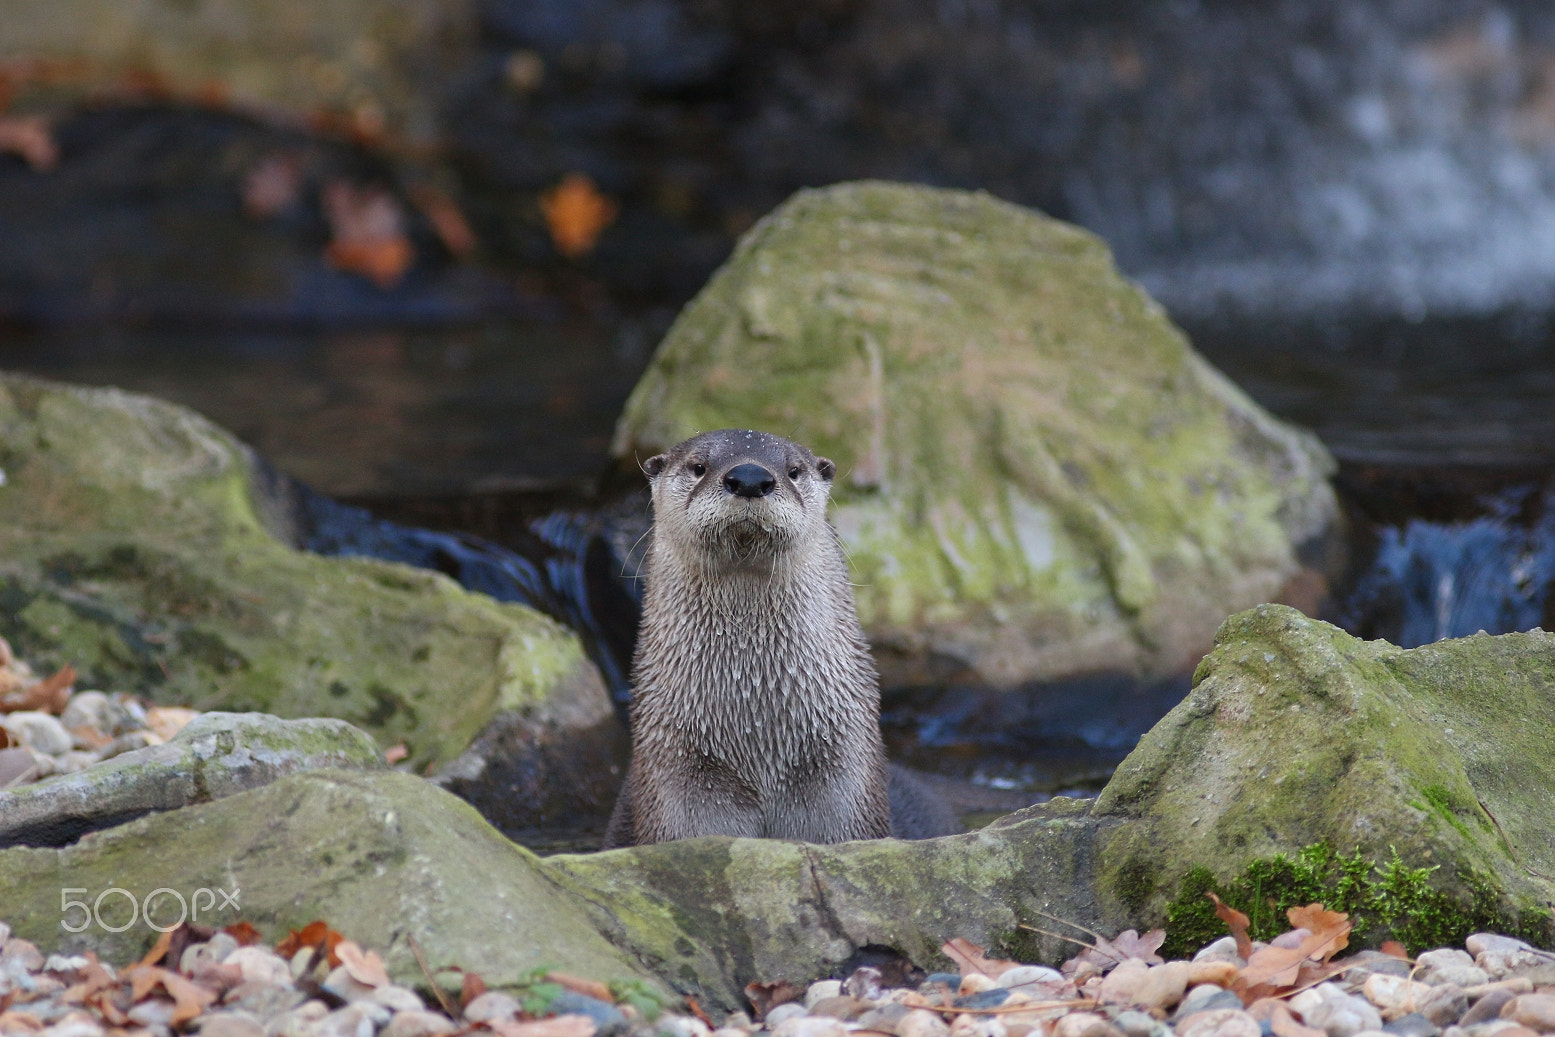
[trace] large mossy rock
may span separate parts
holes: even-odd
[[[285,511],[250,452],[227,433],[189,410],[118,390],[71,387],[18,376],[0,375],[0,633],[34,666],[74,665],[79,685],[138,692],[163,702],[292,717],[333,716],[362,727],[387,747],[403,740],[417,764],[452,760],[497,716],[523,716],[537,731],[616,723],[600,679],[575,635],[532,610],[467,592],[440,574],[376,560],[325,558],[288,547]]]
[[[594,930],[581,902],[563,892],[544,875],[536,857],[499,835],[466,803],[422,779],[406,774],[323,770],[293,775],[268,786],[91,834],[72,847],[0,849],[0,901],[15,932],[48,948],[91,949],[120,964],[137,958],[157,934],[142,921],[111,933],[129,919],[129,896],[140,906],[158,888],[175,891],[206,925],[224,926],[244,917],[274,940],[321,917],[349,937],[380,952],[397,983],[425,985],[409,941],[420,943],[433,970],[455,965],[476,971],[492,986],[512,985],[525,973],[545,965],[604,980],[653,978]],[[165,894],[152,900],[154,922],[165,926],[179,920],[179,899]],[[81,908],[62,909],[62,893],[98,910],[87,925]]]
[[[613,446],[618,458],[645,457],[700,430],[746,425],[791,436],[839,462],[835,520],[854,562],[859,610],[890,681],[914,681],[934,657],[972,668],[978,677],[1001,684],[1106,668],[1161,674],[1192,664],[1228,612],[1275,598],[1302,565],[1301,550],[1324,543],[1335,521],[1330,458],[1315,439],[1270,417],[1198,356],[1157,305],[1118,273],[1103,242],[1083,230],[980,194],[867,182],[802,192],[764,219],[674,325],[625,407]]]
[[[5,32],[0,35],[0,62],[15,70],[21,105],[28,107],[145,90],[187,102],[218,102],[272,117],[346,124],[369,134],[387,132],[425,144],[435,142],[443,127],[438,106],[453,75],[473,60],[476,35],[476,5],[468,0],[205,0],[5,0]]]

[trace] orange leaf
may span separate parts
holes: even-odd
[[[1406,960],[1410,960],[1407,949],[1402,943],[1392,940],[1384,942],[1380,948],[1381,952],[1390,956]]]
[[[782,1004],[794,1001],[804,994],[806,988],[785,980],[779,980],[772,982],[753,982],[746,985],[743,992],[755,1011],[757,1020],[763,1019],[770,1010]]]
[[[240,946],[248,946],[260,943],[262,938],[258,930],[250,923],[245,920],[241,920],[226,927],[223,931],[235,939]]]
[[[1322,903],[1315,903],[1302,907],[1291,907],[1286,912],[1293,929],[1306,929],[1313,933],[1342,927],[1347,934],[1350,928],[1347,914],[1328,910]],[[1347,944],[1347,940],[1334,949],[1341,949]]]
[[[397,285],[414,261],[414,249],[404,231],[402,210],[394,196],[382,188],[357,186],[343,180],[335,180],[326,185],[323,194],[324,210],[332,231],[332,239],[326,249],[326,259],[336,268],[365,276],[380,288],[386,290]]]
[[[404,743],[398,743],[385,751],[384,755],[386,763],[393,764],[402,761],[408,756],[408,750]]]
[[[598,191],[590,177],[581,173],[570,173],[565,176],[559,185],[541,197],[540,205],[555,247],[567,258],[576,259],[592,251],[604,229],[614,221],[619,211],[616,203]]]
[[[1246,932],[1250,921],[1248,916],[1224,903],[1213,893],[1205,894],[1214,903],[1217,916],[1226,923],[1236,942],[1238,956],[1248,961],[1252,954],[1251,940]]]
[[[390,983],[382,958],[374,951],[364,951],[351,940],[340,940],[335,948],[335,952],[348,974],[358,982],[370,987],[386,986]]]
[[[545,978],[549,982],[555,983],[576,993],[610,1003],[616,1000],[606,985],[597,981],[587,979],[560,972],[548,972]]]
[[[69,700],[72,688],[77,676],[73,667],[66,665],[49,677],[32,685],[24,691],[8,693],[0,697],[0,713],[25,710],[39,710],[57,715],[63,711]]]
[[[470,972],[463,972],[460,1002],[462,1008],[466,1007],[477,998],[486,992],[487,987],[483,979],[477,974]]]
[[[1346,917],[1342,916],[1342,924],[1336,927],[1312,933],[1295,948],[1267,947],[1256,952],[1248,961],[1248,965],[1240,971],[1236,985],[1239,990],[1247,990],[1265,983],[1281,986],[1291,985],[1296,980],[1301,964],[1310,958],[1326,961],[1331,955],[1346,946],[1351,925]]]
[[[717,1029],[712,1020],[701,1006],[697,998],[688,994],[684,999],[688,1010],[697,1018],[710,1028]]]
[[[175,1002],[175,1010],[171,1019],[172,1026],[177,1027],[201,1015],[210,1004],[214,1003],[217,997],[216,993],[196,984],[169,969],[159,969],[161,983],[166,991],[172,996]]]
[[[335,951],[343,937],[321,920],[315,920],[307,925],[301,930],[291,930],[289,934],[277,947],[277,953],[288,960],[295,956],[298,951],[304,948],[313,948],[324,953],[331,968],[342,964]]]
[[[958,937],[945,943],[941,949],[942,953],[956,962],[963,976],[975,973],[995,978],[1012,968],[1017,967],[1019,963],[1006,960],[990,959],[984,956],[984,948]]]
[[[141,966],[152,966],[162,961],[170,949],[176,927],[162,932],[143,958],[137,963]]]

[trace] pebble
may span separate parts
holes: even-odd
[[[1139,1003],[1138,994],[1146,981],[1151,966],[1139,959],[1128,959],[1118,964],[1102,981],[1097,993],[1098,999],[1108,1004],[1131,1006]]]
[[[258,1020],[244,1012],[238,1011],[209,1012],[199,1019],[199,1031],[202,1037],[264,1037],[264,1027]]]
[[[993,978],[981,973],[971,973],[961,979],[959,983],[955,988],[958,994],[963,997],[999,988],[997,981]]]
[[[1192,960],[1196,962],[1219,961],[1226,961],[1240,967],[1246,963],[1237,953],[1237,944],[1235,938],[1231,936],[1225,936],[1207,945],[1196,953]]]
[[[882,995],[884,986],[882,973],[878,969],[868,966],[861,966],[843,984],[843,992],[848,995],[870,1001],[878,1000]]]
[[[374,989],[370,999],[396,1012],[425,1010],[425,1004],[419,994],[409,988],[392,984],[388,984]]]
[[[298,1006],[306,1000],[306,994],[289,985],[284,987],[262,982],[246,981],[228,990],[223,1001],[227,1007],[244,1011],[266,1024],[277,1016]]]
[[[71,751],[75,748],[74,740],[59,719],[50,714],[39,711],[17,711],[0,716],[0,723],[21,745],[50,756],[58,756]]]
[[[510,995],[497,991],[488,991],[473,999],[464,1009],[464,1016],[470,1023],[483,1023],[495,1019],[508,1019],[517,1015],[521,1009],[519,1002]]]
[[[775,1007],[767,1012],[764,1022],[767,1029],[772,1030],[788,1019],[805,1016],[806,1010],[804,1006],[796,1002],[788,1002]]]
[[[842,982],[837,980],[821,980],[813,983],[807,988],[803,1003],[807,1011],[813,1008],[815,1004],[827,999],[842,995]]]
[[[86,1013],[79,1011],[73,1011],[42,1031],[42,1037],[103,1037],[105,1030],[102,1025]]]
[[[327,1014],[313,1026],[312,1031],[315,1037],[374,1037],[376,1030],[375,1020],[364,1002],[350,1004]]]
[[[1373,973],[1365,978],[1362,987],[1362,994],[1386,1016],[1391,1018],[1416,1011],[1434,988],[1419,982],[1413,982],[1405,978],[1387,974]]]
[[[862,1029],[883,1031],[890,1033],[896,1032],[900,1023],[910,1010],[905,1004],[890,1002],[862,1014],[855,1020]]]
[[[1150,1009],[1164,1010],[1174,1007],[1184,998],[1192,970],[1190,963],[1179,961],[1172,961],[1150,967],[1136,994],[1133,1004]]]
[[[233,950],[221,963],[238,967],[245,981],[262,983],[279,986],[291,985],[293,977],[288,963],[278,955],[262,947],[248,946]]]
[[[175,1010],[175,1004],[170,1000],[158,998],[152,998],[135,1005],[125,1013],[130,1020],[143,1026],[159,1025],[169,1027]]]
[[[1012,991],[1004,988],[991,988],[957,998],[953,1002],[955,1007],[977,1009],[986,1009],[998,1007],[1006,1003],[1012,997]]]
[[[1137,1011],[1125,1011],[1117,1015],[1112,1022],[1114,1027],[1127,1037],[1169,1037],[1171,1031],[1165,1024],[1148,1013]]]
[[[1190,1015],[1203,1011],[1238,1008],[1242,1007],[1241,1000],[1233,993],[1217,986],[1203,985],[1190,990],[1179,1006],[1175,1018],[1182,1019]]]
[[[672,1016],[666,1015],[657,1022],[658,1037],[711,1037],[711,1029],[699,1019],[689,1016]]]
[[[351,976],[346,966],[342,965],[331,970],[321,985],[327,991],[349,1003],[370,998],[376,988],[360,982]]]
[[[1502,1008],[1518,995],[1511,990],[1491,990],[1485,994],[1468,1009],[1458,1021],[1459,1025],[1467,1027],[1499,1018]]]
[[[772,1030],[773,1037],[847,1037],[848,1031],[846,1027],[841,1021],[828,1017],[806,1016],[797,1016],[783,1020]],[[835,983],[839,989],[841,983]]]
[[[1378,1010],[1363,998],[1341,993],[1320,1002],[1304,1019],[1309,1026],[1323,1030],[1331,1037],[1352,1037],[1364,1030],[1381,1030],[1383,1021]]]
[[[1062,985],[1065,981],[1063,976],[1058,970],[1043,966],[1023,965],[1008,970],[995,979],[997,986],[1017,991],[1022,988],[1055,985]]]
[[[1059,1019],[1053,1030],[1052,1037],[1098,1037],[1110,1029],[1107,1019],[1098,1014],[1083,1011],[1069,1013]]]
[[[1262,1037],[1262,1027],[1252,1015],[1241,1009],[1224,1008],[1197,1012],[1178,1023],[1176,1030],[1177,1037]]]
[[[981,1016],[964,1014],[956,1017],[950,1027],[951,1037],[1008,1037],[1005,1022],[999,1016]]]
[[[443,1015],[421,1009],[399,1010],[379,1037],[443,1037],[459,1029],[458,1025]]]
[[[315,1024],[329,1013],[329,1009],[323,1002],[316,1000],[308,1000],[293,1009],[281,1013],[269,1021],[266,1026],[267,1037],[313,1037]]]
[[[1507,1002],[1500,1011],[1500,1018],[1508,1019],[1541,1033],[1555,1031],[1555,994],[1534,993],[1518,995]]]
[[[1408,1013],[1384,1024],[1383,1031],[1396,1037],[1437,1037],[1442,1033],[1442,1029],[1425,1017],[1417,1013]]]
[[[565,990],[551,1001],[548,1012],[554,1015],[584,1015],[594,1023],[598,1036],[609,1037],[627,1028],[628,1024],[624,1015],[613,1005],[602,1000],[569,990]],[[405,991],[413,996],[413,992]]]
[[[896,1025],[895,1030],[896,1037],[949,1037],[950,1031],[949,1025],[943,1020],[939,1014],[922,1009],[912,1009],[907,1012]]]

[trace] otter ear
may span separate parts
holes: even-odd
[[[667,463],[667,455],[663,454],[659,454],[653,456],[642,462],[641,467],[644,472],[650,479],[656,477],[661,474]]]
[[[832,482],[835,475],[836,468],[834,463],[830,460],[826,458],[816,458],[817,469],[822,479],[828,483]]]

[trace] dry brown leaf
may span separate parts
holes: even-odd
[[[472,972],[464,972],[462,976],[461,994],[460,998],[461,1010],[487,991],[487,987],[481,976]]]
[[[341,962],[334,950],[343,938],[339,933],[329,928],[327,924],[321,920],[315,920],[300,930],[291,930],[288,936],[277,945],[277,953],[289,960],[300,950],[306,947],[318,949],[325,955],[331,968],[339,966]]]
[[[491,1019],[485,1024],[502,1037],[595,1037],[596,1025],[588,1016],[577,1014],[568,1014],[530,1022],[521,1022],[510,1019]]]
[[[159,981],[155,966],[137,965],[121,973],[121,979],[129,978],[131,985],[131,1000],[138,1003],[148,997]]]
[[[1252,953],[1251,941],[1247,932],[1250,921],[1247,915],[1223,903],[1215,893],[1205,894],[1214,903],[1217,916],[1226,923],[1236,942],[1238,956],[1245,961],[1251,957]]]
[[[604,229],[612,223],[618,214],[618,205],[599,191],[591,178],[581,173],[570,173],[565,176],[559,185],[543,195],[539,203],[554,245],[565,257],[576,259],[592,251]]]
[[[404,743],[399,743],[385,750],[384,756],[386,763],[391,764],[397,763],[408,757],[408,749]]]
[[[340,940],[335,948],[336,954],[349,975],[359,983],[374,988],[388,985],[390,981],[383,961],[375,951],[365,951],[351,940]]]
[[[93,750],[100,749],[112,744],[114,738],[88,725],[80,725],[69,729],[69,732],[75,740]]]
[[[141,966],[152,966],[158,964],[166,957],[174,939],[174,933],[177,927],[160,932],[153,945],[136,965]]]
[[[778,1005],[797,1000],[804,992],[804,987],[785,980],[779,980],[772,982],[752,982],[744,987],[744,994],[752,1006],[758,1020],[763,1019],[770,1010]]]
[[[146,710],[146,724],[149,729],[165,742],[169,741],[191,721],[200,714],[196,710],[180,707],[152,706]]]
[[[1351,927],[1346,914],[1329,910],[1321,903],[1315,903],[1302,907],[1291,907],[1286,912],[1293,929],[1306,929],[1313,933],[1343,927],[1346,939],[1336,947],[1335,952],[1347,946],[1347,935]]]
[[[231,925],[227,926],[223,931],[234,938],[240,946],[248,946],[260,943],[262,938],[258,930],[250,923],[245,920],[241,920]]]
[[[1381,952],[1390,956],[1406,960],[1411,960],[1408,954],[1407,949],[1401,942],[1390,940],[1382,943],[1379,949]]]
[[[326,259],[337,268],[366,277],[382,290],[396,286],[415,260],[414,249],[404,230],[403,213],[398,201],[386,190],[376,187],[359,187],[345,180],[335,180],[327,184],[323,193],[324,210],[332,232],[332,239],[326,250]]]
[[[684,999],[688,1011],[711,1029],[716,1029],[714,1022],[702,1008],[697,998],[688,994]]]
[[[1159,964],[1164,961],[1157,952],[1167,936],[1164,929],[1153,929],[1142,935],[1131,929],[1120,934],[1111,941],[1111,946],[1124,955],[1125,959],[1138,959],[1150,964]]]
[[[175,1009],[170,1023],[175,1028],[201,1015],[208,1006],[216,1001],[218,994],[185,978],[174,971],[157,968],[162,986],[175,1000]]]
[[[454,200],[441,190],[429,184],[421,183],[412,186],[409,190],[411,199],[422,213],[444,246],[455,258],[463,258],[472,252],[478,243],[475,233]]]
[[[981,974],[995,978],[1012,968],[1017,967],[1020,963],[1006,960],[991,959],[984,956],[984,948],[963,938],[955,937],[941,946],[941,952],[956,962],[963,977],[970,974]]]
[[[43,1023],[33,1015],[25,1012],[7,1010],[0,1013],[0,1032],[11,1034],[26,1032],[40,1032],[44,1027]]]
[[[26,710],[39,710],[57,715],[62,712],[68,703],[77,674],[73,667],[66,665],[49,677],[34,684],[22,691],[16,691],[0,696],[0,712],[10,712]]]
[[[55,167],[59,159],[59,150],[53,136],[49,121],[45,116],[0,116],[0,152],[10,152],[23,158],[35,172],[45,172]]]
[[[1297,948],[1266,947],[1256,952],[1240,972],[1235,986],[1247,1004],[1247,993],[1262,985],[1287,986],[1296,983],[1301,965],[1309,958],[1324,961],[1347,944],[1351,923],[1341,914],[1342,924],[1309,935]]]
[[[587,979],[560,972],[553,972],[546,973],[546,981],[557,984],[576,993],[609,1003],[613,1003],[615,999],[607,986],[599,981]]]

